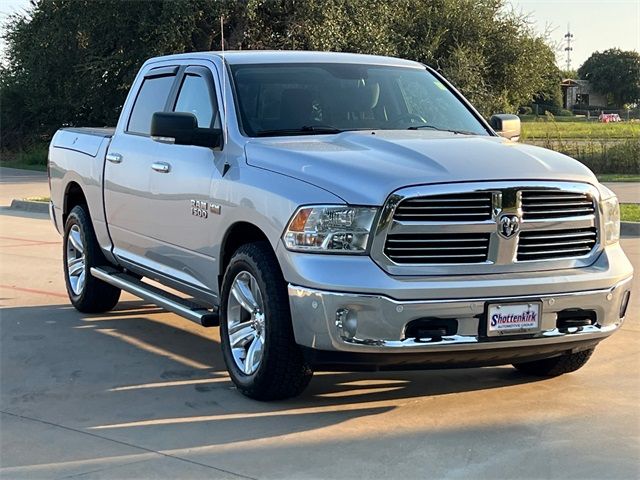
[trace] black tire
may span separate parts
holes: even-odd
[[[66,287],[69,298],[74,307],[82,313],[99,313],[111,310],[118,302],[122,290],[93,277],[90,273],[91,267],[108,265],[108,261],[104,257],[100,249],[86,206],[77,204],[71,211],[66,219],[63,241],[63,265]],[[70,237],[70,233],[72,229],[80,234],[84,251],[84,285],[80,292],[75,292],[70,279],[68,258]]]
[[[545,377],[553,377],[576,371],[585,365],[595,350],[595,347],[589,349],[574,353],[565,354],[555,357],[529,362],[512,364],[516,369],[524,373],[531,375]]]
[[[223,281],[220,309],[220,329],[223,357],[232,381],[243,394],[251,398],[264,401],[290,398],[298,395],[306,388],[314,372],[305,361],[299,346],[295,342],[286,285],[273,250],[267,242],[257,242],[243,245],[234,253],[226,270]],[[261,292],[264,308],[264,343],[261,361],[255,372],[247,375],[238,366],[233,356],[228,333],[227,311],[233,282],[241,272],[248,272],[254,277]]]

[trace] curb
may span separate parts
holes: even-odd
[[[622,236],[633,236],[637,237],[640,236],[640,222],[621,222],[620,232]]]
[[[38,202],[25,200],[21,200],[13,199],[9,208],[13,210],[20,210],[29,212],[38,213],[49,214],[49,202]]]

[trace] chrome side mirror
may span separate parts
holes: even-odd
[[[517,115],[507,114],[495,114],[490,119],[490,124],[497,134],[507,139],[514,141],[518,141],[521,133],[521,123],[520,119]]]

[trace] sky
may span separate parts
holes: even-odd
[[[550,30],[550,41],[559,47],[557,53],[557,62],[561,69],[566,68],[566,55],[562,43],[569,23],[571,32],[574,36],[571,67],[576,70],[594,51],[601,51],[611,48],[640,51],[640,0],[506,0],[517,12],[527,14],[534,24],[534,28],[540,33]]]
[[[640,51],[640,0],[506,0],[507,8],[512,7],[517,12],[527,14],[536,31],[540,33],[550,32],[549,38],[557,49],[557,63],[563,69],[566,65],[566,56],[561,45],[569,23],[573,35],[572,68],[576,69],[594,52],[616,47],[625,50],[633,50]],[[29,5],[29,0],[0,0],[0,23],[9,14],[23,9]],[[4,45],[0,44],[0,52],[4,50]]]

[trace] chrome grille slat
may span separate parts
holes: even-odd
[[[454,251],[467,250],[487,250],[488,246],[481,245],[479,246],[471,246],[449,247],[387,247],[387,251],[395,251],[399,252],[404,251],[443,251],[450,250]]]
[[[547,210],[537,211],[529,211],[524,215],[536,214],[534,215],[542,214],[547,215],[566,214],[563,216],[574,216],[572,215],[565,215],[568,214],[581,213],[592,214],[593,210],[589,208],[576,209],[572,209],[566,208],[568,209]]]
[[[552,234],[542,231],[536,231],[522,232],[520,236],[517,254],[517,261],[547,260],[549,259],[579,257],[585,255],[591,252],[595,246],[597,234],[595,228],[585,230],[583,229],[570,229],[562,231],[556,231]]]
[[[570,246],[573,245],[588,244],[593,242],[587,239],[588,240],[565,241],[567,242],[549,243],[520,244],[520,249],[526,248],[549,247],[568,245]]]
[[[578,195],[574,194],[569,194],[565,196],[563,195],[545,195],[539,196],[528,194],[526,196],[528,201],[534,201],[541,200],[545,201],[554,200],[582,200],[586,197],[582,194]],[[526,190],[522,193],[527,192]],[[558,193],[557,191],[553,193]]]
[[[394,213],[394,218],[400,220],[429,221],[454,220],[486,220],[491,219],[492,201],[492,196],[491,192],[482,193],[468,192],[466,193],[437,195],[426,197],[416,197],[407,199],[398,205]]]
[[[467,212],[463,213],[405,213],[400,213],[396,214],[396,218],[405,219],[408,217],[415,218],[429,218],[441,220],[442,218],[461,217],[467,218],[470,217],[475,217],[478,219],[483,219],[487,217],[487,213],[476,213]]]
[[[406,200],[406,203],[413,204],[419,204],[444,203],[442,202],[451,203],[476,203],[480,202],[484,203],[487,199],[484,197],[470,198],[472,197],[458,198],[449,198],[445,199],[439,198],[434,199],[426,198],[419,198],[410,199]]]
[[[534,219],[563,218],[575,216],[587,216],[595,214],[595,208],[593,200],[587,193],[566,192],[553,190],[544,191],[532,190],[521,190],[521,196],[523,219]]]
[[[484,205],[464,205],[432,206],[425,207],[423,206],[408,206],[404,205],[401,210],[415,210],[417,209],[422,210],[426,209],[431,210],[440,210],[461,209],[485,209],[488,207]]]
[[[591,249],[589,246],[584,248],[563,249],[553,250],[547,250],[541,253],[539,252],[520,252],[518,256],[528,256],[549,257],[557,255],[565,256],[569,254],[577,253],[582,254],[589,252]]]
[[[450,238],[445,239],[432,239],[427,242],[430,243],[436,243],[469,242],[484,242],[484,239],[466,239]],[[406,239],[397,239],[391,238],[387,240],[389,244],[404,243],[416,243],[416,240]]]
[[[417,234],[406,233],[402,234],[389,234],[384,253],[393,261],[400,264],[405,263],[415,264],[420,263],[456,264],[465,263],[479,263],[487,261],[490,234],[486,233],[467,233],[463,234],[447,233],[421,233]]]
[[[559,238],[565,239],[567,235],[563,233],[557,234],[548,234],[546,233],[538,234],[534,231],[528,232],[529,234],[528,239],[543,240]],[[571,235],[575,238],[578,237],[588,237],[595,238],[596,234],[595,231],[584,231],[586,232],[575,233]]]
[[[559,207],[591,207],[593,203],[589,202],[570,202],[560,203],[554,202],[556,203],[540,203],[530,204],[528,208],[538,208]]]

